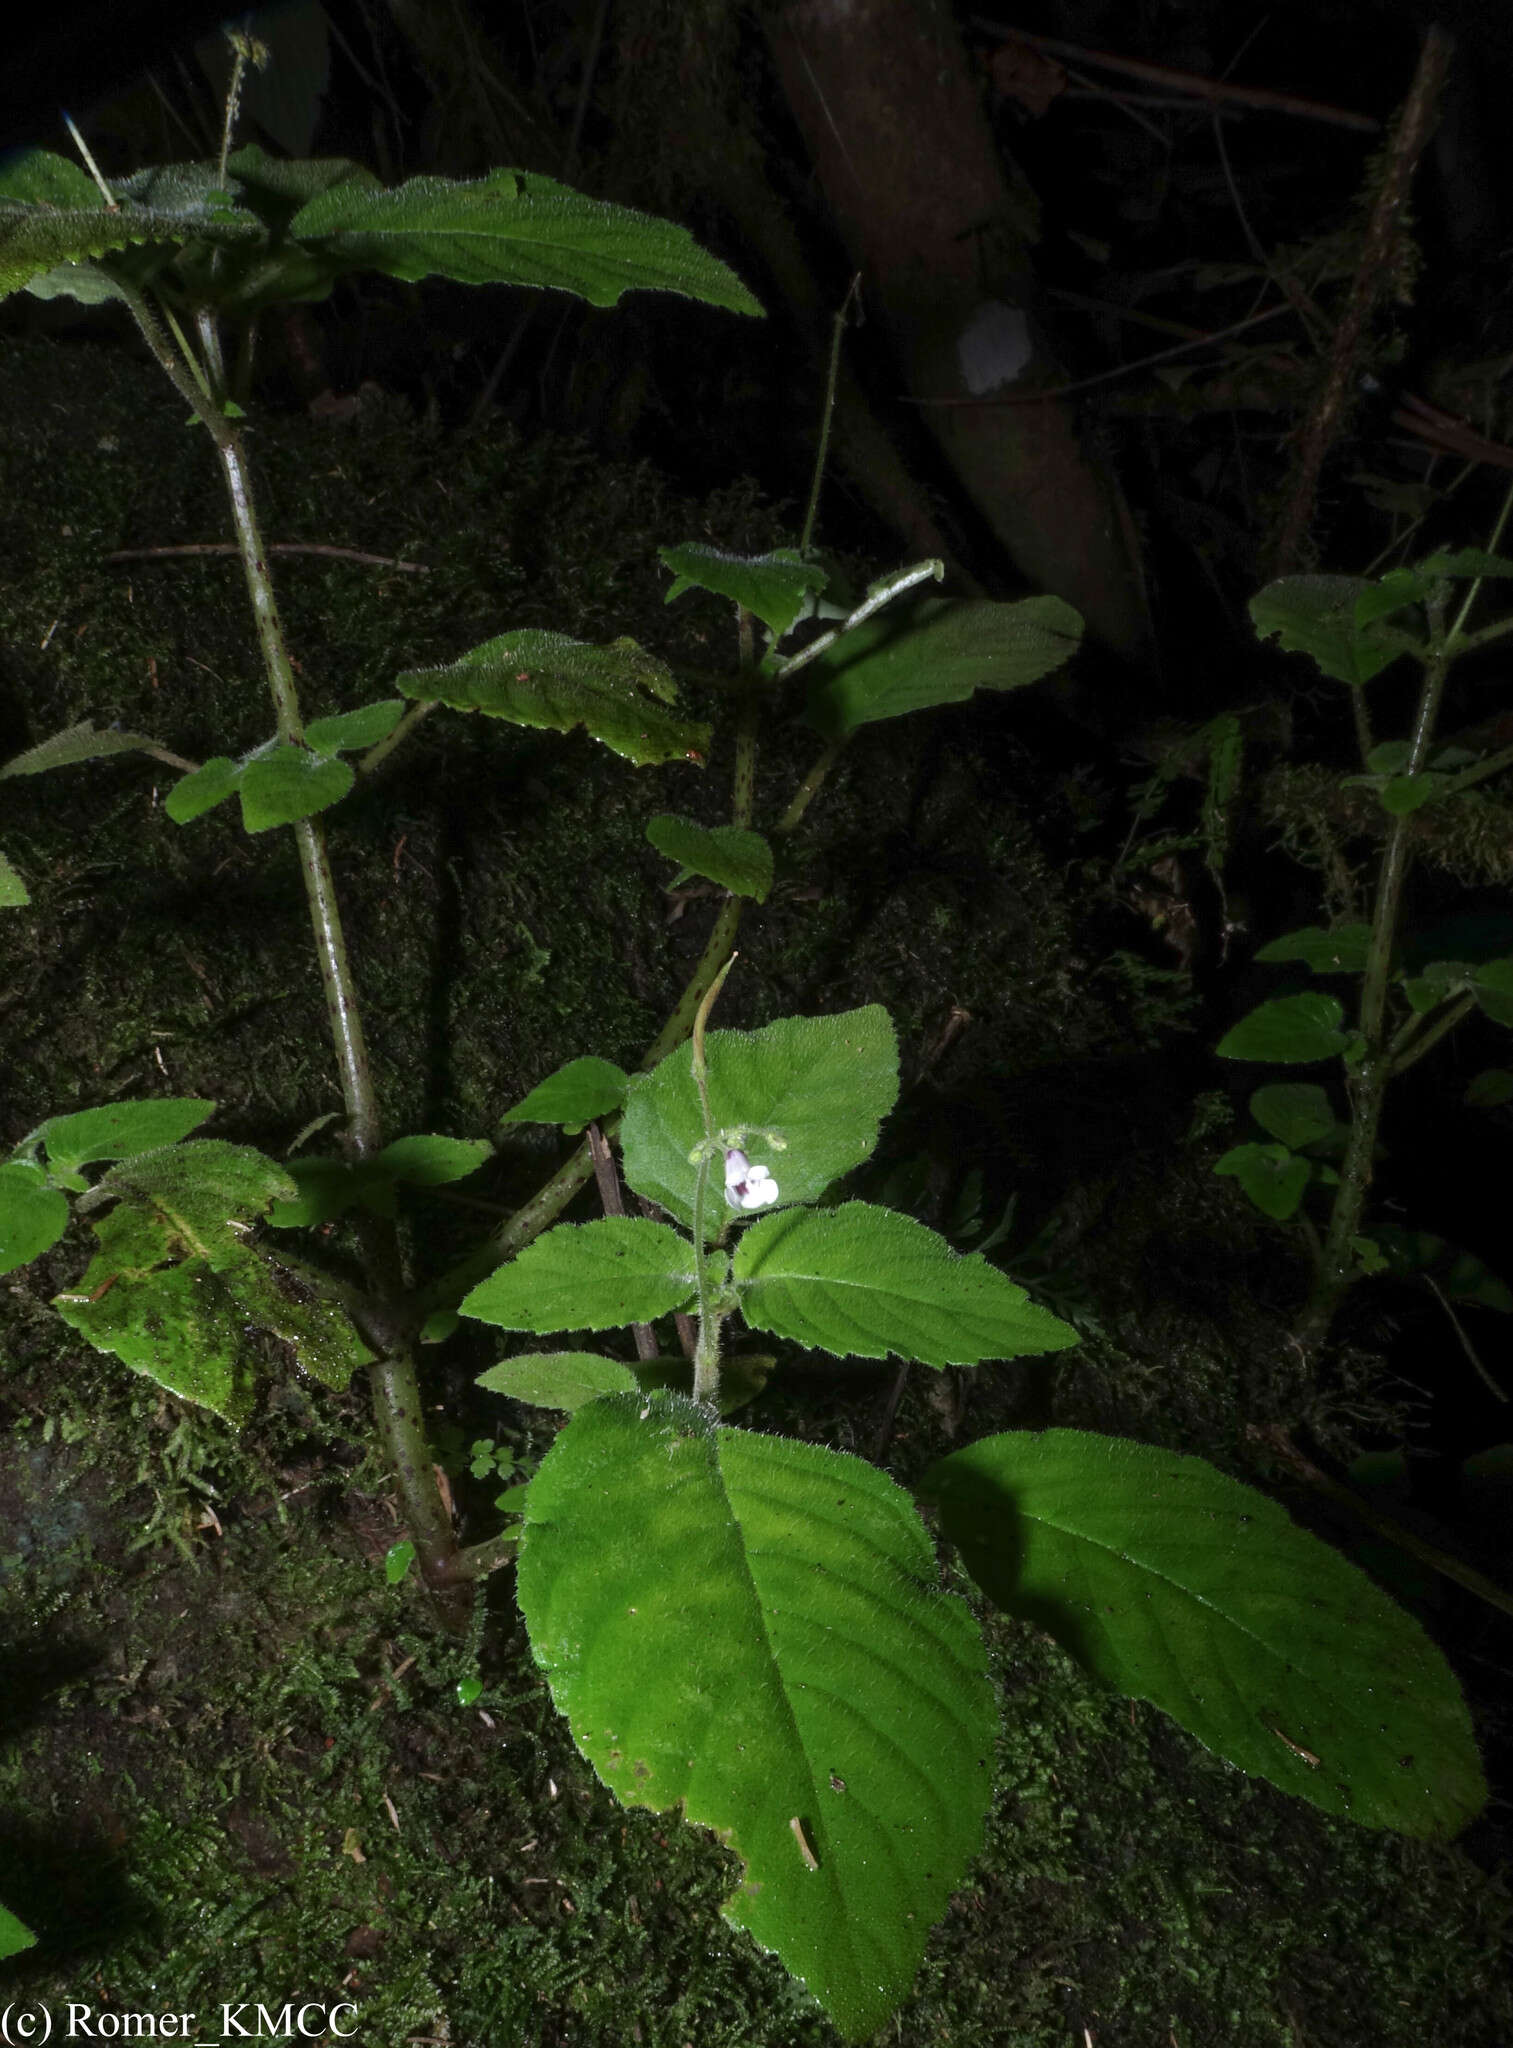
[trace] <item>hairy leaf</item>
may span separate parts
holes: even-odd
[[[570,291],[599,306],[613,306],[627,289],[666,290],[742,313],[760,315],[762,308],[728,267],[699,247],[686,228],[585,196],[539,173],[501,169],[469,182],[422,176],[388,191],[345,180],[312,197],[289,222],[290,236],[313,247],[334,271],[375,270],[411,282],[436,274],[469,284],[495,282]]]
[[[756,1032],[715,1031],[706,1037],[710,1100],[715,1129],[774,1174],[784,1202],[813,1202],[836,1180],[869,1157],[897,1093],[897,1044],[891,1020],[880,1006],[869,1006],[831,1017],[782,1019]],[[697,1167],[693,1157],[705,1134],[689,1049],[685,1045],[667,1056],[649,1075],[633,1077],[621,1133],[626,1179],[633,1189],[691,1227]],[[726,1219],[720,1199],[710,1228],[717,1231]],[[710,1177],[718,1198],[721,1179],[717,1161]]]
[[[766,624],[777,641],[782,639],[802,614],[810,593],[823,590],[828,580],[825,568],[814,561],[806,562],[798,550],[784,548],[756,557],[743,557],[699,542],[659,548],[660,557],[675,579],[664,600],[669,604],[691,588],[701,588],[732,600]]]
[[[621,1108],[630,1081],[623,1069],[611,1062],[593,1057],[583,1057],[567,1062],[534,1088],[523,1101],[501,1117],[501,1123],[535,1122],[559,1124],[571,1130],[580,1129],[590,1121]]]
[[[1256,631],[1263,638],[1275,636],[1285,650],[1307,653],[1326,676],[1360,688],[1398,657],[1403,650],[1402,638],[1379,623],[1358,621],[1357,604],[1373,588],[1365,579],[1346,576],[1294,576],[1273,582],[1251,599],[1249,608]]]
[[[807,1985],[848,2040],[870,2036],[909,1990],[929,1930],[979,1847],[990,1790],[995,1709],[978,1632],[962,1602],[939,1592],[933,1550],[911,1502],[893,1482],[860,1460],[811,1445],[717,1426],[694,1404],[672,1397],[619,1397],[590,1404],[565,1426],[531,1484],[520,1548],[518,1592],[535,1656],[583,1754],[619,1799],[713,1828],[745,1865],[725,1913]]]
[[[469,1293],[460,1306],[462,1314],[506,1328],[545,1333],[565,1330],[614,1328],[646,1321],[687,1306],[697,1287],[692,1246],[670,1226],[637,1217],[608,1217],[582,1225],[560,1225],[546,1232]]]
[[[1317,994],[1302,994],[1275,999],[1260,1006],[1226,1033],[1215,1050],[1220,1057],[1280,1063],[1307,1063],[1342,1054],[1350,1041],[1340,1027],[1344,1011],[1336,998]]]
[[[646,837],[657,850],[681,865],[682,870],[702,876],[738,895],[764,902],[772,882],[773,858],[770,843],[760,834],[734,826],[704,827],[682,817],[658,813],[646,824]]]
[[[1315,1084],[1282,1084],[1269,1085],[1255,1090],[1250,1099],[1250,1109],[1257,1122],[1284,1146],[1299,1149],[1327,1138],[1338,1126],[1326,1091]]]
[[[159,743],[145,735],[110,729],[96,729],[91,721],[84,720],[0,765],[0,778],[41,773],[59,767],[102,758],[125,752],[156,751]]]
[[[1029,1300],[1025,1292],[980,1256],[957,1254],[939,1234],[895,1211],[852,1201],[832,1211],[794,1210],[763,1217],[738,1239],[732,1270],[742,1314],[750,1326],[836,1355],[878,1358],[892,1354],[933,1366],[964,1365],[1066,1348],[1079,1342],[1075,1330]]]
[[[1301,962],[1317,973],[1364,972],[1372,930],[1368,924],[1353,923],[1326,930],[1320,927],[1304,928],[1269,942],[1257,951],[1255,959],[1270,964]]]
[[[1194,1457],[1073,1430],[991,1436],[936,1463],[921,1483],[973,1576],[996,1603],[1048,1630],[1093,1673],[1125,1694],[1149,1700],[1228,1760],[1329,1812],[1427,1838],[1453,1835],[1481,1809],[1486,1791],[1466,1709],[1448,1666],[1421,1627],[1344,1558],[1294,1523],[1275,1502]]]
[[[264,1330],[290,1344],[303,1371],[339,1389],[371,1356],[338,1306],[266,1262],[247,1242],[248,1227],[275,1199],[291,1197],[294,1185],[280,1166],[251,1149],[206,1139],[135,1156],[108,1171],[79,1207],[114,1198],[118,1205],[94,1227],[100,1247],[77,1288],[54,1300],[64,1320],[94,1345],[173,1392],[240,1424],[251,1408],[253,1367],[247,1344],[248,1329]]]
[[[65,1194],[49,1185],[44,1171],[33,1163],[18,1160],[0,1164],[0,1275],[14,1271],[46,1252],[63,1234],[69,1221],[69,1206]]]
[[[579,725],[623,757],[643,766],[681,758],[704,761],[711,728],[661,708],[676,697],[670,669],[627,637],[600,647],[545,630],[523,629],[488,640],[446,666],[405,672],[396,678],[397,688],[415,700],[440,702],[460,711],[477,711],[521,725],[566,732]]]
[[[1030,685],[1066,662],[1079,648],[1082,618],[1059,597],[1041,596],[1008,603],[973,600],[926,599],[853,628],[814,661],[806,721],[828,737],[839,737],[866,723],[969,698],[977,688],[1004,690]]]
[[[1215,1174],[1237,1177],[1247,1196],[1262,1213],[1279,1222],[1290,1218],[1298,1208],[1312,1175],[1309,1161],[1297,1156],[1283,1143],[1265,1144],[1250,1142],[1228,1150],[1214,1165]]]
[[[177,1143],[209,1118],[218,1106],[214,1101],[198,1098],[161,1098],[119,1102],[48,1119],[35,1134],[45,1145],[51,1166],[67,1172],[89,1162],[123,1159]]]

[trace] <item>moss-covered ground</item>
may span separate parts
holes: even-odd
[[[734,1867],[709,1838],[611,1802],[566,1740],[498,1574],[467,1643],[440,1636],[411,1587],[384,1578],[398,1510],[367,1444],[361,1398],[278,1381],[241,1436],[82,1348],[46,1306],[86,1257],[82,1233],[0,1290],[0,1892],[43,1937],[8,1969],[7,1993],[141,2012],[352,1999],[365,2042],[489,2048],[822,2048],[836,2037],[776,1966],[718,1918]],[[908,1385],[881,1455],[906,1481],[953,1439],[1044,1420],[1118,1430],[1205,1453],[1250,1478],[1245,1429],[1305,1413],[1342,1432],[1358,1388],[1302,1388],[1282,1338],[1292,1275],[1212,1163],[1193,1099],[1213,1084],[1182,984],[1136,958],[1087,861],[1087,785],[1043,769],[1014,700],[995,700],[865,733],[824,787],[770,905],[748,919],[722,1022],[883,1001],[899,1026],[906,1086],[876,1183],[946,1229],[1018,1202],[1009,1253],[1088,1341],[1064,1359]],[[1492,2048],[1513,2038],[1505,1891],[1489,1823],[1460,1846],[1417,1845],[1329,1821],[1210,1757],[1154,1712],[1103,1695],[1033,1629],[988,1622],[1003,1706],[999,1785],[986,1851],[932,1939],[915,1995],[884,2038],[965,2048]],[[705,900],[669,916],[666,865],[642,836],[653,811],[725,816],[729,736],[708,766],[635,771],[587,742],[445,716],[428,719],[393,765],[328,821],[389,1129],[494,1135],[501,1112],[563,1059],[592,1051],[633,1065],[674,1001],[709,927]],[[34,897],[0,929],[0,1147],[51,1113],[137,1093],[205,1094],[223,1105],[213,1130],[281,1154],[311,1120],[339,1111],[292,853],[277,834],[247,839],[228,808],[180,831],[162,816],[166,771],[130,756],[1,785],[0,839]],[[452,445],[378,395],[347,421],[260,423],[251,439],[270,540],[335,543],[430,566],[429,575],[310,556],[278,561],[286,622],[312,716],[392,693],[392,675],[518,624],[641,642],[706,669],[727,659],[725,617],[711,600],[662,609],[655,545],[689,537],[754,548],[785,536],[750,492],[680,504],[649,470],[600,467],[582,449],[487,438]],[[212,557],[105,562],[110,550],[222,539],[227,527],[210,456],[146,367],[109,345],[25,343],[0,351],[0,758],[83,718],[151,733],[185,756],[234,753],[268,734],[236,563]],[[467,1444],[490,1436],[529,1461],[550,1423],[472,1388],[491,1345],[464,1338],[435,1368],[440,1443],[472,1535],[488,1533],[490,1491],[468,1477]],[[878,1441],[891,1370],[780,1371],[750,1419],[865,1452]],[[482,1194],[503,1205],[530,1193],[557,1152],[530,1134],[504,1140]],[[784,801],[814,742],[780,719],[765,737],[758,820]],[[468,1213],[433,1205],[410,1223],[419,1259],[460,1244]],[[1474,1705],[1490,1727],[1498,1638],[1466,1627]]]

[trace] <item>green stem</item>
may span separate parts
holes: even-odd
[[[493,1537],[477,1544],[463,1547],[454,1551],[443,1573],[443,1581],[456,1585],[475,1581],[514,1561],[520,1540],[520,1530],[516,1527],[499,1533]],[[521,1486],[506,1491],[523,1491],[528,1482],[522,1482]]]
[[[833,321],[832,339],[821,425],[809,496],[799,542],[799,553],[807,555],[811,547],[832,428],[841,352],[848,310],[860,287],[861,278],[859,272],[853,279]]]
[[[821,751],[798,787],[786,810],[774,828],[774,835],[786,836],[796,829],[811,802],[848,743],[849,733],[831,742]]]
[[[405,1519],[440,1617],[453,1630],[465,1626],[469,1599],[465,1587],[447,1587],[447,1569],[456,1546],[447,1511],[436,1483],[403,1293],[401,1250],[393,1223],[374,1218],[362,1237],[365,1277],[375,1305],[364,1333],[378,1355],[370,1373],[376,1421],[404,1502]],[[256,512],[241,439],[224,415],[225,376],[219,334],[208,311],[195,318],[209,397],[193,401],[217,449],[280,738],[297,746],[303,738],[298,695]],[[348,1141],[356,1158],[370,1157],[382,1147],[381,1120],[368,1062],[358,1001],[322,828],[312,817],[295,823],[295,836],[348,1119]],[[149,346],[180,390],[195,384],[140,298],[133,309]]]
[[[1396,1078],[1430,1050],[1476,1008],[1476,997],[1467,990],[1449,1002],[1424,1016],[1416,1016],[1398,1030],[1389,1047],[1390,1078]]]
[[[1387,997],[1406,880],[1411,863],[1411,826],[1407,815],[1392,819],[1379,872],[1357,1024],[1366,1049],[1354,1083],[1350,1131],[1321,1260],[1311,1293],[1294,1332],[1306,1351],[1321,1343],[1351,1282],[1355,1265],[1354,1240],[1358,1233],[1369,1187],[1386,1087],[1394,1072],[1394,1058],[1386,1036]],[[1428,754],[1451,660],[1442,616],[1431,616],[1432,650],[1425,667],[1406,767],[1409,776],[1420,771]]]

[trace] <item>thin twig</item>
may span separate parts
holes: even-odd
[[[267,543],[263,552],[270,555],[296,556],[303,555],[348,560],[367,565],[390,568],[406,573],[430,574],[429,566],[397,558],[391,558],[335,544]],[[163,559],[178,557],[239,556],[240,548],[234,543],[196,543],[155,546],[117,550],[104,555],[101,560],[110,563],[132,560]]]
[[[1036,34],[977,16],[971,24],[980,30],[1080,63],[1130,76],[1190,98],[1295,116],[1368,133],[1376,132],[1381,123],[1367,116],[1288,93],[1270,89],[1227,84],[1203,75],[1174,69]]]
[[[1204,346],[1215,345],[1254,326],[1296,309],[1285,302],[1257,312],[1223,329],[1197,335],[1188,340],[1086,378],[1059,385],[1041,387],[1026,393],[994,397],[903,398],[902,403],[933,409],[977,407],[982,409],[1040,404],[1100,386]]]

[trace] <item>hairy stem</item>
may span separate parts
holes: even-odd
[[[1378,878],[1357,1024],[1365,1049],[1354,1083],[1351,1124],[1337,1190],[1314,1286],[1294,1332],[1306,1350],[1321,1343],[1352,1280],[1356,1262],[1354,1246],[1369,1189],[1385,1090],[1397,1066],[1387,1036],[1387,997],[1406,881],[1411,863],[1411,820],[1404,814],[1391,820]],[[1433,650],[1425,665],[1407,764],[1409,775],[1421,771],[1429,750],[1451,660],[1442,616],[1431,616]]]

